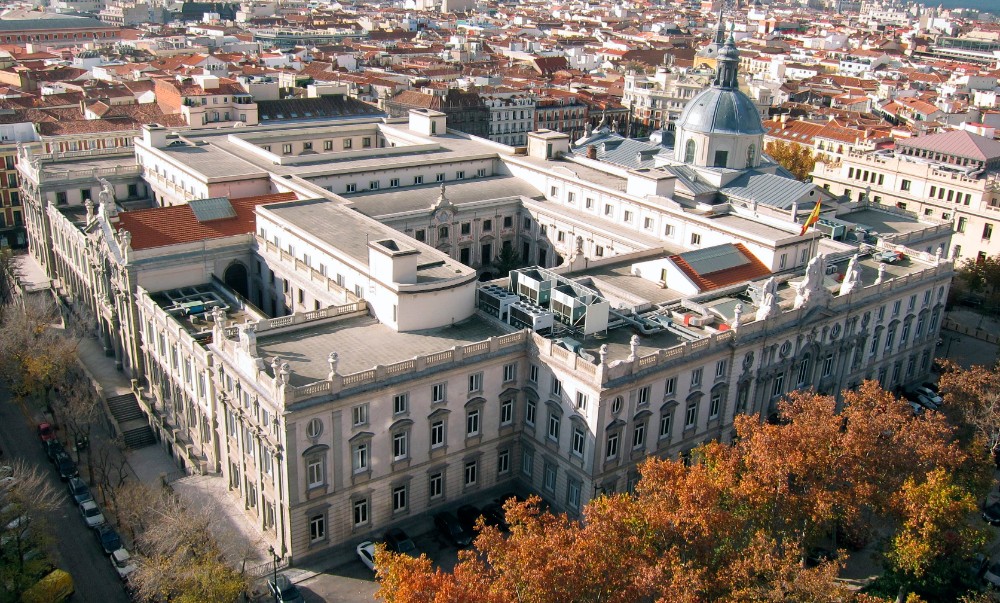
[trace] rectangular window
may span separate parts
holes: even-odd
[[[480,168],[478,169],[477,170],[477,177],[484,177],[488,174],[485,168]]]
[[[356,192],[357,187],[356,183],[348,183],[346,186],[346,192],[348,193],[352,193]]]
[[[581,501],[581,486],[579,482],[571,480],[568,484],[567,491],[567,505],[572,509],[579,510]]]
[[[624,221],[627,223],[631,223],[633,218],[633,214],[630,210],[625,210],[624,213]]]
[[[906,191],[910,191],[911,189],[911,181],[904,178],[901,182],[901,190]]]
[[[530,426],[535,426],[536,401],[529,399],[526,401],[525,412],[525,423]]]
[[[457,171],[456,170],[456,174],[455,178],[459,180],[464,179],[465,177],[465,172],[461,170]]]
[[[982,237],[985,240],[990,240],[992,236],[993,225],[987,222],[984,226]]]
[[[691,238],[691,245],[700,245],[701,240],[700,235],[701,234],[696,233],[692,233]]]
[[[607,216],[611,216],[613,212],[613,206],[610,204],[605,204],[604,209],[604,215]]]
[[[555,441],[559,441],[560,429],[560,425],[561,417],[553,412],[549,413],[548,429],[547,434],[549,438]]]
[[[376,180],[370,181],[369,188],[369,189],[374,190],[376,190],[380,188],[380,181]]]
[[[620,434],[617,430],[615,432],[608,434],[606,449],[606,459],[609,460],[617,458]]]
[[[528,380],[533,383],[537,383],[538,381],[539,369],[537,365],[533,364],[529,366],[529,373]]]
[[[500,413],[500,425],[504,426],[512,424],[513,408],[514,404],[513,399],[507,399],[502,401],[501,400]]]
[[[665,396],[669,396],[675,394],[676,377],[670,377],[665,380]]]
[[[368,402],[358,405],[351,409],[351,417],[354,421],[354,427],[368,423]]]
[[[323,467],[323,459],[319,457],[312,458],[307,461],[307,481],[309,489],[321,486],[324,484]]]
[[[644,228],[647,230],[652,230],[653,228],[653,219],[648,217],[644,219]]]
[[[700,386],[702,381],[703,368],[699,368],[692,371],[691,376],[691,380],[690,385],[692,389]]]
[[[364,525],[369,522],[368,500],[366,499],[354,501],[353,508],[353,518],[355,527]]]
[[[672,225],[665,225],[664,230],[664,236],[668,237],[672,237],[673,235],[673,230],[674,230]]]
[[[363,137],[362,140],[362,147],[365,148],[370,148],[372,145],[372,141],[371,137]]]
[[[721,399],[722,397],[721,392],[716,392],[712,394],[710,401],[710,409],[709,418],[714,419],[718,418],[721,408]]]
[[[400,186],[400,182],[399,178],[391,178],[390,181],[390,187],[393,188],[397,188]]]
[[[400,414],[408,412],[408,393],[401,393],[403,394],[398,394],[393,397],[393,414]]]
[[[431,425],[431,448],[437,448],[444,445],[445,437],[445,426],[443,420],[436,420]]]
[[[715,376],[717,378],[724,377],[726,373],[727,361],[724,359],[718,361],[716,365]]]
[[[646,422],[635,423],[633,431],[632,449],[642,449],[645,445],[645,438]]]
[[[695,426],[697,418],[697,402],[693,401],[688,403],[686,410],[685,421],[685,429],[693,428]]]
[[[477,482],[478,461],[473,460],[465,462],[465,469],[464,473],[465,479],[465,486],[474,486]]]
[[[569,192],[567,196],[567,202],[571,204],[575,203],[575,193],[573,192]]]
[[[480,432],[480,413],[479,409],[469,410],[467,414],[467,437],[477,436]]]
[[[326,536],[325,525],[325,515],[317,515],[310,518],[310,541],[313,542],[324,540]]]
[[[443,173],[437,173],[435,176],[435,181],[438,182],[444,182],[445,178],[445,174]]]
[[[429,478],[429,498],[433,499],[441,497],[443,493],[443,474],[439,472],[432,474]]]
[[[651,386],[644,386],[638,390],[637,395],[637,405],[642,406],[648,404],[650,400],[651,396]]]
[[[352,463],[354,473],[361,473],[367,471],[369,467],[369,444],[365,442],[353,446],[352,455],[353,458]]]
[[[901,307],[901,300],[897,300],[893,302],[892,316],[895,316],[894,317],[899,315]]]
[[[393,460],[401,460],[407,457],[407,431],[402,431],[393,434]]]
[[[444,402],[446,397],[446,383],[439,383],[432,386],[432,390],[431,403],[437,403]]]
[[[419,175],[414,177],[414,184],[417,185],[423,184],[423,175]]]
[[[586,209],[592,209],[594,205],[594,200],[595,199],[587,197],[585,201],[585,205]]]
[[[343,140],[343,149],[348,150],[346,149],[351,149],[353,145],[353,142],[351,138],[346,138],[344,139]]]
[[[407,506],[407,487],[404,485],[392,488],[392,508],[393,512],[396,512],[405,510]]]
[[[833,366],[834,354],[828,354],[824,359],[822,374],[825,378],[831,375],[833,371]]]
[[[533,451],[529,449],[524,449],[522,453],[522,472],[525,476],[530,477],[533,475]]]
[[[468,380],[469,390],[468,388],[469,393],[473,393],[482,391],[482,387],[483,373],[476,373],[469,376]]]
[[[554,492],[556,487],[557,477],[557,467],[554,465],[546,463],[545,467],[544,486],[545,489],[550,492]]]
[[[555,397],[561,395],[562,391],[562,387],[561,383],[559,379],[553,376],[552,385],[552,393]]]
[[[671,434],[672,420],[670,413],[665,413],[660,416],[658,439],[664,439],[669,438]]]
[[[582,410],[586,411],[588,404],[588,397],[585,393],[581,392],[577,392],[576,399],[576,408]]]
[[[573,431],[572,448],[573,453],[581,457],[584,455],[586,437],[584,430],[574,425]]]
[[[772,397],[778,396],[783,393],[783,386],[784,374],[778,374],[775,378],[773,382],[772,393]]]
[[[517,363],[512,363],[504,365],[503,370],[503,380],[505,383],[513,381],[516,379],[516,373]]]
[[[510,451],[505,449],[498,452],[497,463],[497,472],[499,476],[507,473],[510,471]]]

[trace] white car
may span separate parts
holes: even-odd
[[[356,550],[358,555],[361,560],[370,570],[375,571],[375,561],[374,559],[376,546],[374,542],[366,541],[357,545]]]
[[[79,504],[80,511],[88,527],[93,528],[105,523],[106,520],[97,504],[92,499]]]
[[[944,401],[942,397],[931,389],[924,386],[919,386],[913,390],[917,395],[925,397],[936,405],[941,406]]]
[[[112,552],[109,556],[114,567],[121,580],[127,580],[129,576],[136,570],[136,566],[129,552],[124,548],[120,548]]]

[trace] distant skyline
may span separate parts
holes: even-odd
[[[924,0],[924,6],[933,7],[941,6],[947,9],[963,8],[1000,14],[1000,7],[997,3],[997,0]]]

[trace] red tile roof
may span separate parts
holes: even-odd
[[[269,203],[296,200],[295,193],[288,192],[261,196],[240,198],[229,200],[236,213],[236,217],[200,222],[187,204],[119,213],[118,231],[127,230],[132,234],[131,248],[135,250],[154,248],[250,233],[255,231],[255,221],[254,210],[259,205]]]
[[[738,283],[756,280],[771,274],[770,270],[759,260],[741,243],[734,243],[734,247],[740,251],[750,263],[705,274],[699,274],[679,255],[670,256],[670,260],[703,292],[712,290]]]

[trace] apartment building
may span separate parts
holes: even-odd
[[[764,132],[752,102],[735,85],[738,51],[727,42],[713,86],[693,99],[677,122],[677,151],[597,130],[571,146],[569,135],[549,130],[530,132],[524,151],[450,130],[443,112],[414,108],[406,118],[340,120],[187,135],[148,125],[135,145],[134,177],[150,191],[146,209],[123,208],[110,178],[98,195],[99,203],[50,201],[67,162],[36,161],[30,197],[51,227],[36,231],[32,254],[52,257],[45,267],[85,297],[124,359],[120,367],[136,380],[150,424],[186,471],[215,475],[228,486],[232,502],[281,554],[299,562],[334,546],[372,538],[394,524],[429,530],[428,513],[470,499],[521,488],[541,494],[558,510],[577,515],[590,498],[635,487],[640,463],[649,456],[678,457],[707,441],[728,439],[737,414],[770,415],[785,392],[809,387],[833,395],[870,377],[890,388],[922,379],[929,369],[954,265],[924,247],[947,245],[952,229],[904,212],[839,201],[821,188],[788,178],[760,151]],[[882,265],[847,234],[860,224],[879,227],[881,248],[904,251],[905,261]],[[509,244],[529,266],[498,275],[486,260]],[[826,237],[814,229],[801,236],[802,220],[819,203]]]
[[[849,152],[836,163],[818,162],[813,173],[814,182],[837,195],[914,212],[922,218],[952,224],[955,231],[949,253],[953,259],[978,258],[1000,254],[1000,241],[992,234],[1000,216],[1000,142],[963,130],[896,140],[895,148],[870,152]]]

